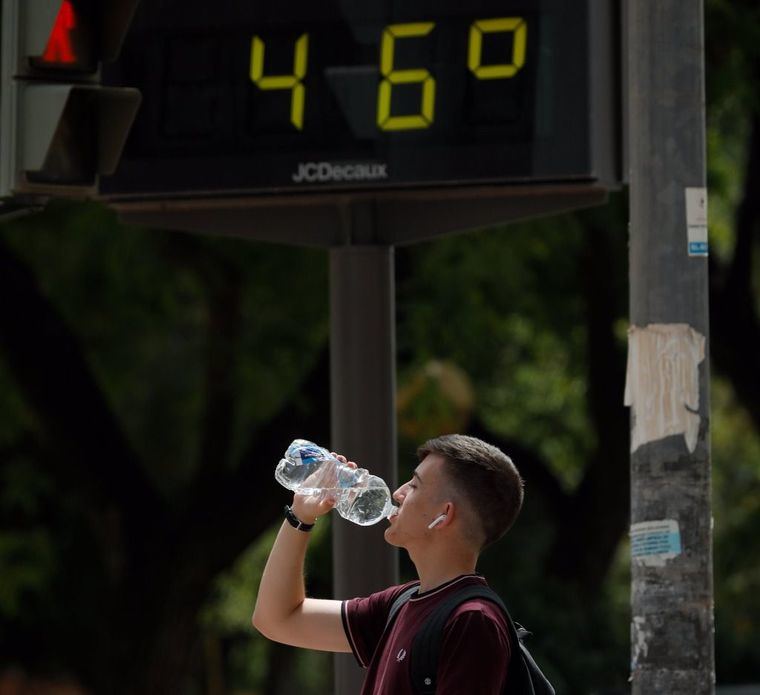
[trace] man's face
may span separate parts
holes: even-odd
[[[399,487],[393,494],[393,498],[399,505],[399,513],[389,519],[390,524],[385,533],[385,538],[390,544],[410,550],[416,543],[427,542],[433,532],[428,527],[433,520],[446,510],[446,496],[445,461],[437,454],[430,454],[417,466],[410,480]]]

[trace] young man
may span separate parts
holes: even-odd
[[[418,629],[438,603],[465,585],[486,583],[474,570],[481,550],[502,536],[514,522],[522,506],[523,483],[511,459],[497,448],[478,439],[461,435],[446,435],[429,441],[418,450],[419,463],[410,480],[393,493],[399,512],[390,519],[384,537],[390,544],[407,549],[419,576],[419,590],[399,612],[389,629],[385,629],[390,606],[409,584],[390,588],[367,597],[341,601],[306,598],[302,570],[311,526],[334,506],[334,501],[296,494],[289,514],[276,539],[263,574],[252,621],[254,626],[270,639],[295,646],[337,652],[353,652],[360,665],[368,669],[361,695],[404,695],[413,693],[409,671],[411,643]],[[501,692],[506,681],[512,649],[505,620],[499,609],[488,600],[476,599],[459,605],[444,627],[437,677],[437,695],[494,695]]]

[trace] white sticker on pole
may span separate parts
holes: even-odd
[[[630,533],[631,543],[631,553],[633,561],[648,566],[664,566],[666,562],[681,554],[682,550],[680,531],[678,521],[671,519],[636,523],[631,525]]]
[[[689,256],[708,256],[707,192],[705,187],[686,187],[685,192],[687,231],[688,251]]]

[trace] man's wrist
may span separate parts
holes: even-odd
[[[304,523],[312,526],[317,520],[319,515],[314,512],[313,505],[304,505],[304,499],[298,495],[295,495],[289,506],[295,516]]]
[[[295,513],[291,506],[286,505],[284,509],[285,518],[291,526],[296,529],[305,532],[310,532],[316,523],[316,519],[312,520],[303,519]]]

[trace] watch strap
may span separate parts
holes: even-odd
[[[291,526],[298,530],[305,532],[308,532],[312,530],[315,524],[307,524],[299,519],[295,514],[290,506],[286,505],[284,511],[285,518]]]

